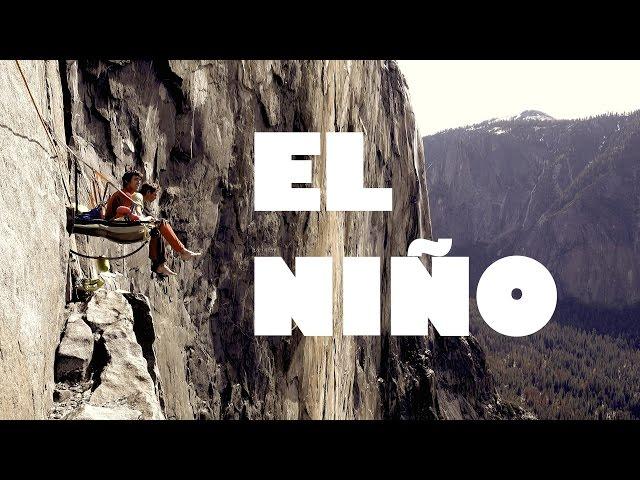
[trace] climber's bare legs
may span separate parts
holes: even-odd
[[[184,261],[192,260],[202,254],[199,252],[194,252],[187,249],[178,238],[171,226],[165,219],[160,219],[156,221],[157,231],[165,238],[172,248],[180,257]],[[144,183],[141,188],[140,191],[146,204],[154,202],[157,198],[159,187],[155,184]],[[156,253],[151,254],[151,247],[150,250],[150,254],[151,258],[159,258]],[[157,268],[165,268],[170,271],[166,265]]]
[[[185,248],[179,254],[180,258],[184,261],[188,261],[193,259],[196,257],[200,256],[202,254],[199,252],[193,252]]]
[[[166,264],[167,263],[162,263],[155,271],[156,273],[167,276],[173,276],[177,275],[177,273],[172,271]]]
[[[202,254],[199,252],[193,252],[187,249],[177,237],[171,226],[167,221],[163,219],[157,223],[157,227],[161,234],[168,242],[171,246],[173,250],[177,252],[182,260],[185,261],[191,260],[196,257]]]

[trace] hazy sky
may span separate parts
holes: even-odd
[[[426,135],[448,128],[470,125],[495,117],[510,117],[529,109],[540,110],[558,119],[580,118],[607,112],[625,113],[640,109],[640,61],[398,61],[408,84],[413,108],[421,134]]]

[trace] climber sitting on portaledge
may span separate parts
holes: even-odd
[[[125,216],[125,215],[133,205],[132,199],[132,195],[139,189],[142,182],[142,174],[136,170],[126,171],[122,178],[123,188],[113,193],[108,200],[105,210],[105,220],[111,220]]]
[[[183,260],[190,260],[200,255],[185,248],[177,237],[169,224],[163,219],[158,220],[151,216],[143,216],[142,205],[134,201],[141,197],[148,204],[154,201],[157,197],[158,187],[150,184],[144,184],[140,192],[136,192],[142,181],[142,174],[136,170],[125,172],[122,178],[123,189],[112,194],[107,203],[105,211],[105,220],[116,220],[120,219],[134,221],[140,220],[152,222],[156,225],[151,231],[151,238],[149,248],[149,256],[152,262],[152,271],[162,275],[177,275],[166,264],[165,248],[162,237],[166,239]]]
[[[157,219],[152,216],[141,217],[141,221],[149,219],[155,222],[156,227],[151,230],[151,238],[149,248],[149,256],[152,262],[152,270],[163,275],[177,275],[166,264],[166,259],[165,246],[162,236],[169,243],[175,252],[177,252],[182,260],[187,261],[201,255],[201,253],[188,250],[177,237],[170,224],[165,219]],[[144,183],[140,189],[145,205],[148,206],[157,199],[159,188],[156,184]]]

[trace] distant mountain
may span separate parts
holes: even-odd
[[[550,116],[543,112],[535,110],[525,110],[521,114],[517,116],[512,120],[535,121],[556,120]]]
[[[584,314],[584,309],[596,309],[626,318],[640,305],[640,111],[627,115],[605,115],[582,120],[557,120],[542,112],[528,110],[510,119],[493,119],[471,126],[447,130],[424,138],[433,237],[452,237],[454,255],[470,255],[472,289],[476,287],[479,276],[493,260],[509,255],[522,254],[537,259],[551,271],[559,288],[560,311],[581,309],[582,322],[590,316]]]

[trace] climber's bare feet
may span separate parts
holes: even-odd
[[[188,261],[193,259],[196,257],[200,256],[202,254],[199,252],[193,252],[185,248],[182,252],[179,253],[180,258],[184,261]]]
[[[156,270],[156,273],[167,276],[173,276],[177,275],[177,273],[172,271],[164,262],[163,264],[159,266]]]

